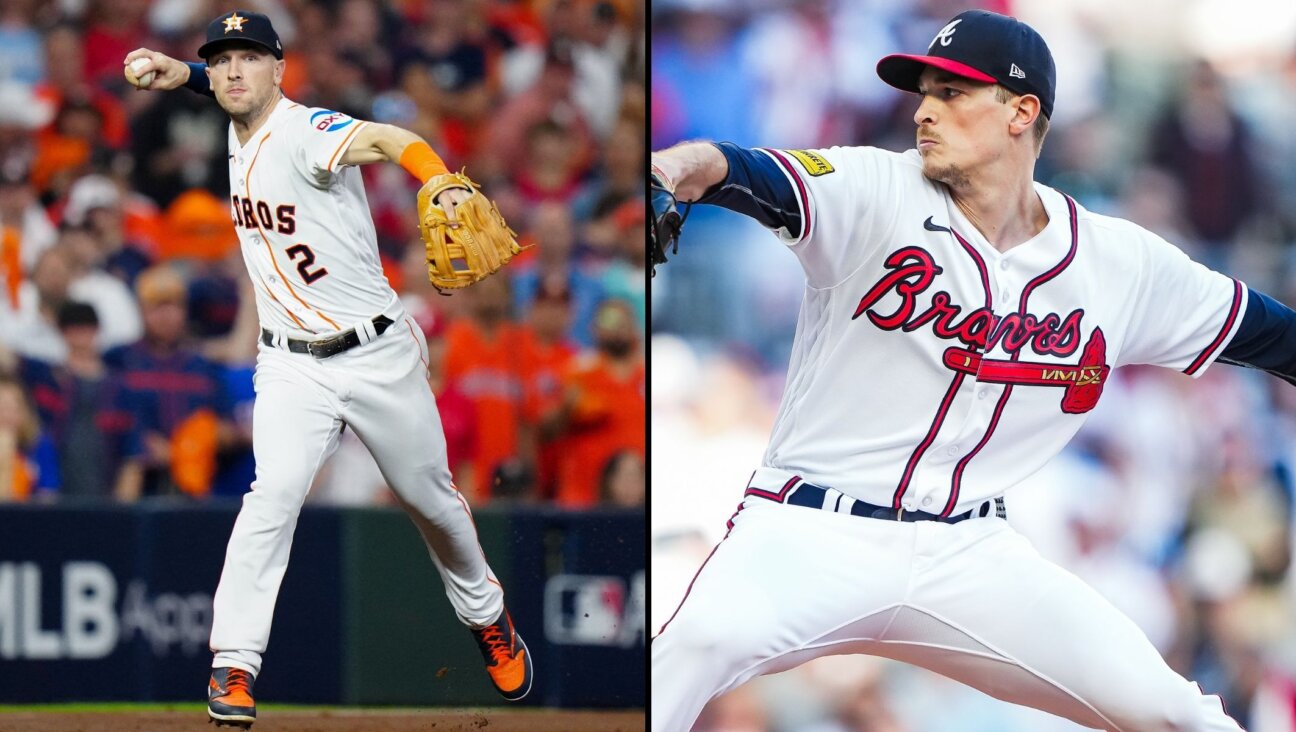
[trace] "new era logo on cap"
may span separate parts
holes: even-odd
[[[1042,37],[1032,28],[1014,18],[982,10],[970,10],[956,16],[935,35],[925,55],[891,54],[879,62],[877,72],[885,82],[904,91],[918,92],[918,80],[926,69],[934,67],[957,76],[983,83],[996,83],[1020,95],[1033,95],[1039,98],[1042,114],[1051,118],[1054,103],[1056,74],[1052,55]]]

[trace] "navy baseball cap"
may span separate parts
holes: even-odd
[[[926,55],[895,54],[884,57],[877,65],[877,74],[889,85],[905,91],[918,93],[918,80],[926,67],[935,67],[959,76],[987,83],[997,83],[1015,93],[1036,95],[1040,100],[1043,116],[1050,118],[1053,110],[1056,80],[1055,65],[1050,50],[1041,36],[1030,26],[1014,18],[982,10],[971,10],[958,15],[940,30],[930,44]]]
[[[207,40],[197,51],[199,58],[206,59],[217,52],[222,44],[234,41],[249,43],[262,46],[278,59],[284,58],[281,42],[268,17],[262,14],[248,11],[237,10],[221,16],[210,23],[207,28]]]

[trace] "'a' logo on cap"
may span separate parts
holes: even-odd
[[[945,26],[935,37],[929,45],[929,49],[939,41],[942,46],[949,46],[952,41],[952,37],[958,24],[962,22],[962,19],[956,19]]]
[[[1012,77],[1025,79],[1026,75],[1024,71],[1014,63],[1010,67],[1009,76]]]
[[[224,33],[228,33],[231,31],[242,31],[247,18],[239,16],[236,12],[228,18],[224,20],[225,29]]]

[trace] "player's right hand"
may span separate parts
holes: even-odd
[[[175,89],[185,84],[189,77],[190,69],[186,64],[162,53],[144,48],[139,48],[129,53],[124,60],[124,67],[128,67],[137,59],[146,59],[150,62],[134,71],[138,78],[151,71],[157,72],[146,90],[168,90]]]

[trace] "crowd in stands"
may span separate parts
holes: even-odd
[[[526,249],[502,274],[445,297],[429,285],[416,214],[417,182],[395,164],[362,168],[386,276],[428,338],[430,383],[437,398],[457,486],[474,505],[503,500],[550,503],[567,508],[643,505],[645,493],[645,251],[642,243],[644,139],[647,125],[644,4],[628,0],[5,0],[0,1],[0,501],[137,500],[164,497],[192,500],[241,496],[256,477],[252,443],[255,362],[260,334],[252,291],[231,219],[226,143],[229,118],[212,99],[186,91],[140,92],[127,85],[121,70],[126,53],[143,46],[194,62],[209,20],[237,8],[270,16],[285,46],[284,95],[297,102],[404,127],[424,137],[454,171],[465,167],[497,204]],[[391,501],[380,472],[349,430],[307,499],[364,505]]]
[[[970,3],[962,0],[663,0],[652,5],[651,146],[655,150],[686,139],[730,140],[746,146],[805,148],[869,144],[897,151],[913,148],[915,98],[887,87],[873,72],[878,59],[891,52],[920,52],[952,16],[973,5],[1016,15],[1035,26],[1050,43],[1059,68],[1056,110],[1036,178],[1074,196],[1088,209],[1133,220],[1181,247],[1193,257],[1293,306],[1296,300],[1296,144],[1289,122],[1296,97],[1296,8],[1287,3],[1246,6],[1199,1],[1021,0]],[[1136,621],[1175,669],[1223,698],[1230,713],[1252,732],[1296,731],[1296,573],[1291,571],[1296,485],[1296,387],[1271,376],[1218,364],[1198,379],[1150,367],[1118,370],[1078,438],[1049,468],[1007,494],[1008,521],[1048,557],[1081,576]],[[652,313],[652,626],[657,630],[675,609],[694,573],[722,535],[752,469],[760,462],[780,395],[803,290],[803,274],[795,259],[770,233],[743,217],[712,207],[695,207],[689,215],[679,257],[656,272]],[[715,700],[694,729],[701,732],[1079,732],[1075,724],[1002,702],[918,669],[864,657],[829,658],[751,683]],[[824,557],[824,562],[874,559]]]

